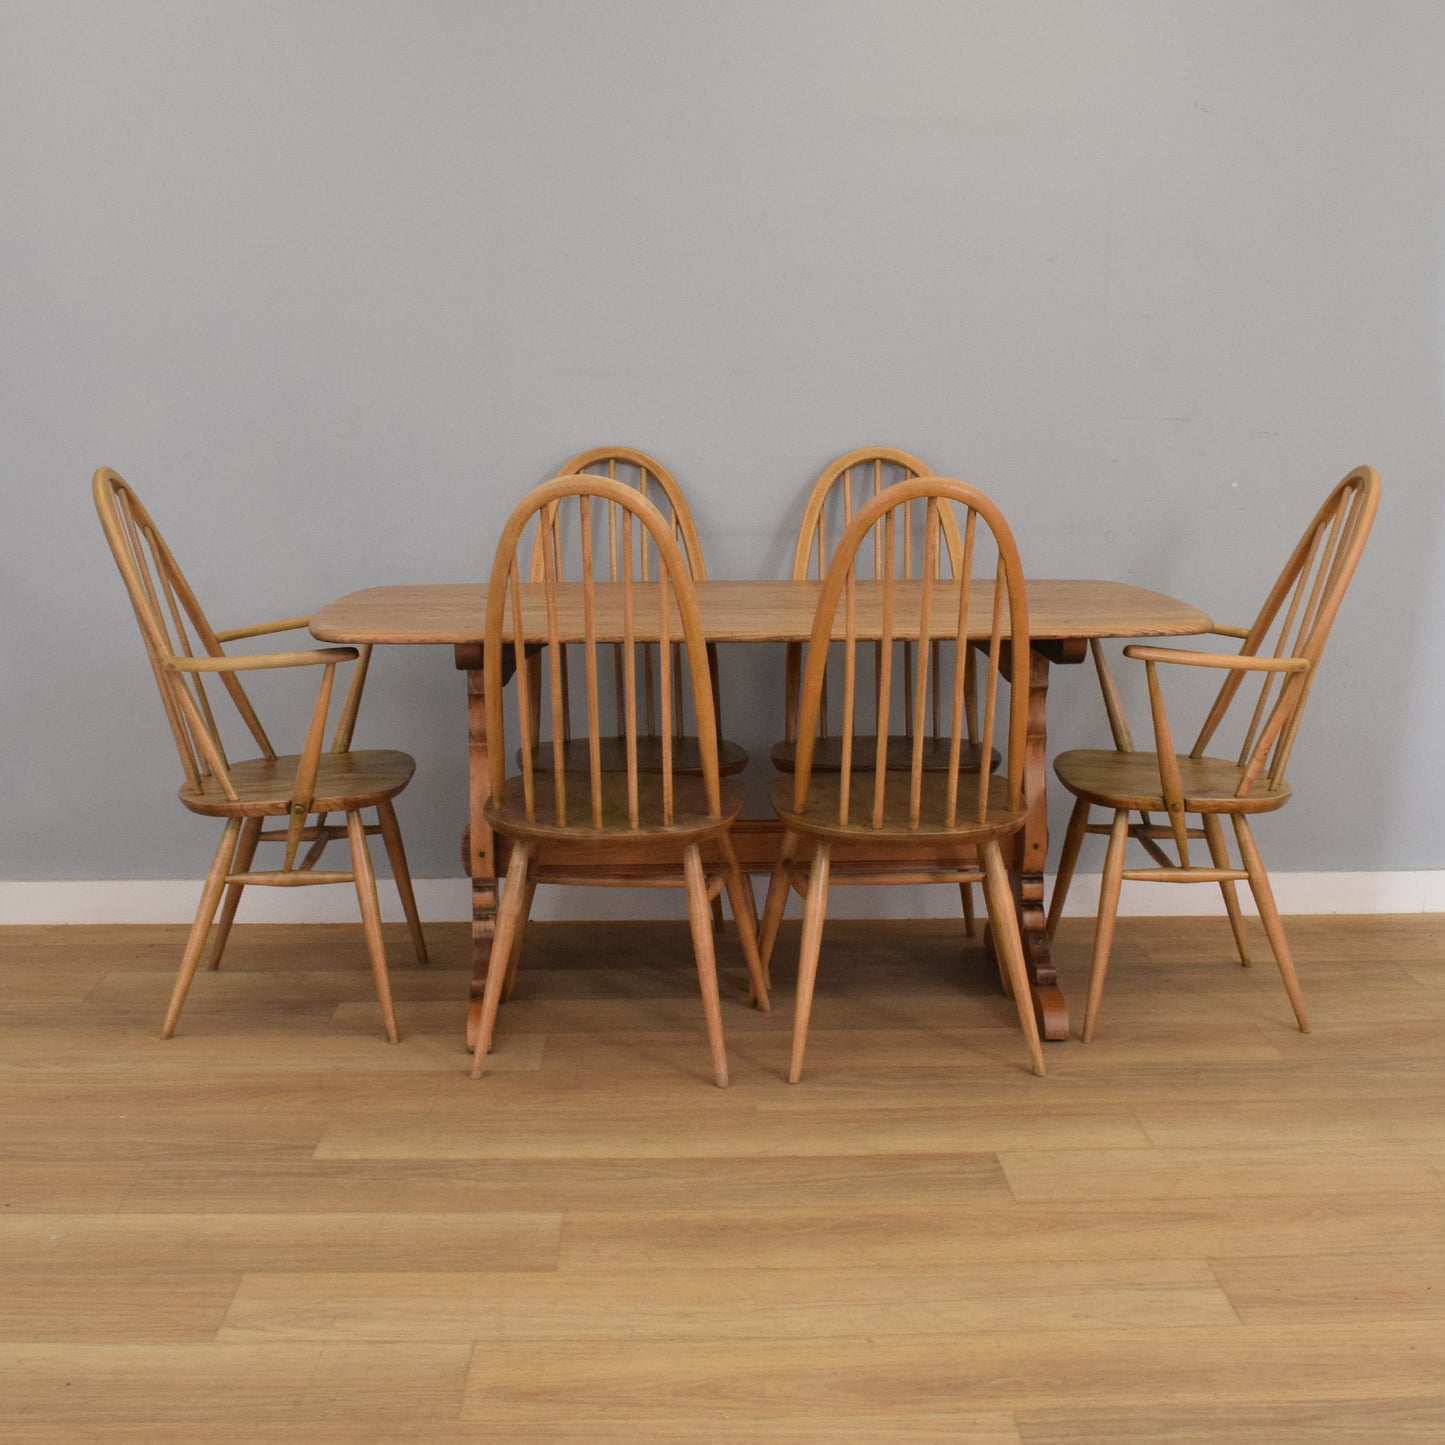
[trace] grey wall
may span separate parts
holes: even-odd
[[[197,877],[211,831],[183,820],[171,794],[179,776],[133,624],[89,506],[90,472],[112,464],[146,497],[220,625],[302,611],[364,584],[483,578],[500,522],[517,496],[583,445],[625,440],[668,460],[690,492],[715,575],[781,576],[806,487],[829,455],[870,440],[908,447],[1001,500],[1034,574],[1111,576],[1171,591],[1233,621],[1246,619],[1317,498],[1359,460],[1382,469],[1386,501],[1292,766],[1298,797],[1265,838],[1276,869],[1413,869],[1445,866],[1437,785],[1427,777],[1445,715],[1434,653],[1445,611],[1441,558],[1442,264],[1445,260],[1445,8],[1435,3],[747,3],[67,4],[7,0],[0,12],[0,767],[0,878]],[[444,649],[379,656],[359,740],[411,748],[421,767],[402,810],[418,875],[453,875],[465,794],[461,680]],[[731,728],[763,751],[778,722],[779,657],[761,652],[724,658]],[[1082,668],[1057,677],[1052,732],[1059,746],[1105,735]]]

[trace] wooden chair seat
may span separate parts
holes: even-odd
[[[892,778],[886,792],[882,827],[872,827],[873,776],[871,771],[852,774],[848,824],[838,822],[842,773],[814,774],[810,782],[807,812],[799,812],[794,805],[794,781],[784,776],[772,781],[769,800],[788,830],[834,840],[886,839],[890,841],[931,839],[969,841],[1007,836],[1021,828],[1027,810],[1008,806],[1008,779],[995,776],[989,779],[987,818],[981,822],[976,819],[979,809],[978,774],[959,776],[955,822],[946,823],[947,776],[927,773],[921,778],[919,823],[910,826],[909,774],[903,771]]]
[[[1077,797],[1103,807],[1146,812],[1166,812],[1166,804],[1162,793],[1158,755],[1154,752],[1120,752],[1112,750],[1078,749],[1063,753],[1055,759],[1054,770],[1065,787]],[[1214,814],[1265,813],[1281,808],[1292,794],[1290,784],[1282,780],[1276,788],[1265,775],[1257,776],[1242,796],[1238,794],[1246,769],[1236,761],[1219,758],[1179,756],[1178,761],[1185,811]]]
[[[229,778],[238,799],[228,798],[215,776],[202,777],[199,789],[183,783],[178,798],[191,812],[214,817],[258,817],[286,815],[294,792],[300,754],[248,760],[230,765]],[[388,749],[320,755],[314,794],[309,809],[311,813],[350,812],[393,797],[404,789],[415,772],[414,758],[403,752]]]
[[[701,776],[703,769],[701,745],[696,735],[686,734],[672,738],[672,768],[676,776]],[[663,771],[663,751],[661,737],[643,734],[636,738],[637,766],[640,773],[659,774]],[[625,737],[612,736],[599,739],[600,766],[604,773],[625,773],[627,768],[627,746]],[[746,750],[733,741],[718,737],[718,771],[721,776],[730,776],[744,771],[749,759]],[[563,767],[566,772],[585,774],[590,770],[590,747],[587,737],[567,739],[563,746]],[[551,773],[554,765],[553,747],[548,743],[533,749],[533,767],[539,772]]]
[[[838,773],[842,767],[842,739],[836,735],[815,739],[812,766],[814,773]],[[924,738],[921,767],[926,774],[947,773],[949,766],[949,738],[927,735]],[[886,747],[886,769],[908,773],[912,764],[913,738],[904,734],[888,736]],[[772,747],[770,756],[774,767],[781,773],[792,774],[795,768],[797,747],[796,740],[782,740]],[[875,735],[856,735],[853,740],[853,765],[872,767],[875,757],[877,739]],[[978,772],[982,762],[982,751],[977,744],[962,739],[960,746],[960,770],[967,772]],[[994,748],[990,766],[997,767],[1001,761],[1000,752]]]
[[[604,843],[608,850],[636,848],[643,851],[664,840],[680,847],[726,832],[741,811],[744,799],[741,789],[732,784],[720,784],[721,812],[710,814],[702,777],[675,777],[673,785],[673,810],[671,822],[664,822],[662,775],[642,774],[638,777],[638,827],[630,823],[626,775],[608,772],[601,775],[602,828],[593,827],[589,792],[581,786],[575,790],[564,825],[557,823],[551,809],[551,785],[538,779],[537,791],[541,806],[534,806],[535,817],[529,819],[523,777],[508,778],[500,799],[495,794],[484,807],[491,827],[514,838]]]

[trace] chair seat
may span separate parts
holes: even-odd
[[[848,824],[838,822],[842,774],[837,772],[809,778],[809,812],[800,814],[793,808],[793,780],[784,775],[773,780],[769,796],[776,813],[790,830],[822,837],[857,840],[863,838],[974,840],[1008,835],[1022,826],[1026,815],[1023,807],[1009,809],[1007,802],[1007,779],[990,776],[986,820],[978,821],[978,773],[959,775],[956,820],[951,826],[946,821],[947,777],[932,772],[921,778],[920,819],[917,828],[909,828],[910,779],[907,771],[888,775],[882,828],[872,826],[874,773],[870,770],[854,773],[850,795]]]
[[[403,752],[391,750],[366,750],[339,754],[321,753],[311,812],[352,811],[395,796],[407,785],[415,771],[414,758]],[[202,815],[221,817],[255,817],[287,814],[300,758],[295,754],[281,756],[273,760],[257,759],[231,764],[229,772],[237,800],[228,799],[215,778],[205,778],[199,790],[182,785],[178,798],[190,810]]]
[[[815,739],[812,767],[814,773],[837,773],[842,769],[842,737],[829,736]],[[907,772],[911,769],[914,738],[903,733],[888,736],[886,748],[887,769]],[[950,740],[924,735],[922,767],[925,772],[948,772]],[[853,759],[855,768],[873,768],[877,742],[876,735],[861,734],[853,738]],[[797,742],[785,740],[773,745],[770,755],[774,767],[786,775],[795,772]],[[960,769],[964,772],[977,772],[982,764],[982,748],[965,740],[960,745]],[[998,767],[1001,761],[998,749],[992,751],[992,767]]]
[[[556,822],[551,772],[534,780],[535,820],[527,818],[523,778],[508,777],[503,795],[488,800],[484,812],[494,830],[515,838],[576,842],[603,841],[616,850],[656,843],[660,840],[675,841],[680,846],[724,833],[741,811],[744,799],[740,787],[724,781],[720,789],[720,815],[709,815],[701,777],[674,777],[672,823],[663,823],[662,776],[644,773],[638,777],[639,828],[629,827],[626,774],[603,773],[601,783],[603,824],[600,829],[593,827],[588,779],[569,774],[566,792],[566,824]]]
[[[1157,754],[1153,752],[1125,752],[1081,749],[1064,752],[1055,759],[1055,773],[1072,794],[1104,807],[1142,811],[1164,811]],[[1257,778],[1245,798],[1235,796],[1245,769],[1231,759],[1178,757],[1185,807],[1188,812],[1225,814],[1270,812],[1283,806],[1292,793],[1287,782],[1273,790],[1264,776]]]
[[[672,738],[672,765],[675,776],[694,775],[700,777],[702,773],[701,747],[698,738],[692,734]],[[604,773],[627,773],[626,739],[622,737],[604,737],[599,740],[600,765]],[[663,769],[662,739],[656,736],[642,735],[637,738],[637,765],[640,773],[661,773]],[[718,769],[721,777],[741,772],[747,766],[748,754],[739,744],[720,737],[718,741]],[[563,767],[566,772],[588,774],[590,770],[590,754],[588,738],[582,737],[565,741],[563,747]],[[554,756],[551,742],[544,742],[534,749],[534,769],[551,773]],[[520,767],[521,752],[516,756]]]

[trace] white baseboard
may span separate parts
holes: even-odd
[[[190,923],[201,891],[201,880],[109,880],[101,881],[0,881],[0,924]],[[1406,872],[1276,873],[1272,881],[1280,911],[1286,914],[1352,914],[1445,912],[1445,869]],[[576,919],[685,916],[680,891],[544,888],[538,892],[533,916]],[[356,899],[348,886],[295,889],[251,887],[242,901],[241,922],[355,922],[358,918]],[[838,886],[829,898],[829,917],[952,917],[958,912],[957,894],[952,887],[890,888]],[[1125,883],[1119,912],[1126,916],[1194,916],[1224,912],[1218,889],[1207,885]],[[424,920],[463,921],[470,917],[470,891],[466,879],[416,879],[415,890]],[[1099,875],[1077,875],[1067,905],[1066,916],[1091,916],[1098,898]],[[402,917],[394,888],[384,879],[380,884],[383,917],[394,922]],[[1246,911],[1255,911],[1246,886],[1239,891]]]

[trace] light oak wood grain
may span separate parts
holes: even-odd
[[[679,1068],[710,1076],[685,975],[691,940],[686,923],[537,925],[497,1065],[514,1049],[527,1066],[472,1086],[454,1023],[470,936],[464,924],[434,930],[440,968],[398,967],[396,995],[415,1020],[396,1049],[376,1034],[365,951],[354,928],[237,925],[217,987],[232,987],[231,1011],[204,1011],[170,1044],[154,1039],[151,1004],[124,1009],[124,983],[163,990],[184,928],[0,930],[0,999],[9,969],[98,974],[104,1006],[0,1010],[0,1442],[180,1442],[727,1441],[1247,1442],[1433,1440],[1442,1421],[1445,1060],[1438,1016],[1404,1006],[1445,986],[1438,918],[1290,920],[1318,1018],[1311,1038],[1280,1027],[1280,990],[1217,963],[1234,948],[1226,920],[1120,919],[1110,1006],[1147,1027],[1051,1050],[1047,1108],[1029,1075],[997,1066],[1019,1049],[992,965],[957,923],[850,922],[830,932],[831,986],[814,1008],[808,1088],[787,1088],[788,1024],[728,999],[730,1089],[678,1089]],[[1065,919],[1058,961],[1071,982],[1087,970],[1088,923]],[[329,1025],[305,1003],[339,987],[356,1017]],[[263,986],[284,978],[303,1017],[289,1028]],[[742,984],[732,929],[716,945],[723,972]],[[387,1157],[324,1157],[334,1144]]]
[[[1229,1325],[1236,1317],[1214,1276],[1202,1261],[1112,1261],[958,1266],[950,1270],[834,1267],[596,1272],[525,1277],[496,1274],[248,1274],[242,1281],[217,1337],[223,1339],[316,1338],[440,1340],[469,1334],[478,1340],[708,1339],[713,1341],[888,1336],[921,1337],[994,1330]]]
[[[1228,1326],[1142,1331],[1056,1331],[1042,1338],[1033,1332],[973,1334],[964,1349],[957,1338],[738,1341],[725,1347],[698,1341],[506,1342],[479,1352],[468,1380],[463,1416],[502,1424],[511,1417],[565,1419],[570,1414],[660,1419],[751,1411],[802,1420],[835,1414],[896,1417],[936,1414],[963,1400],[976,1410],[1090,1409],[1148,1398],[1163,1403],[1217,1405],[1222,1393],[1242,1404],[1388,1396],[1439,1398],[1438,1381],[1445,1366],[1445,1335],[1433,1324],[1355,1325],[1283,1328]]]

